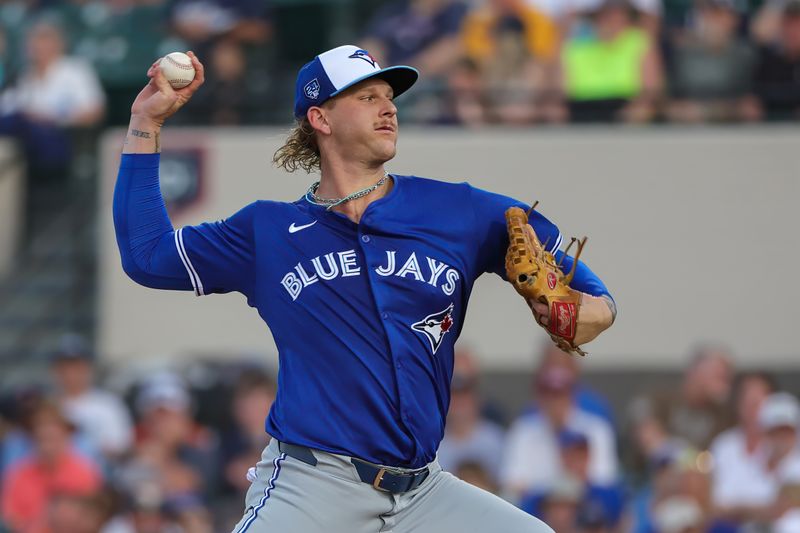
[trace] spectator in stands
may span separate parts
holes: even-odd
[[[261,0],[175,0],[171,6],[171,20],[176,34],[185,40],[196,50],[202,50],[220,38],[228,38],[243,43],[262,45],[269,41],[272,35],[268,2]]]
[[[456,124],[468,127],[479,127],[487,124],[489,120],[481,73],[478,64],[474,61],[465,57],[460,60],[449,72],[446,83],[446,93],[441,102],[439,121],[449,124]]]
[[[92,63],[103,86],[108,101],[105,125],[120,125],[128,122],[130,104],[141,88],[141,73],[158,57],[172,51],[188,49],[185,42],[170,32],[168,11],[170,0],[71,0],[67,2],[59,2],[47,11],[56,10],[68,29],[74,54]]]
[[[708,530],[706,526],[706,521],[700,504],[692,498],[683,496],[672,496],[663,500],[656,505],[655,512],[655,523],[658,533],[706,533]]]
[[[142,477],[124,487],[125,505],[124,511],[115,516],[102,533],[160,533],[171,532],[212,533],[212,519],[208,510],[199,499],[188,493],[177,499],[168,499],[161,486],[148,477]]]
[[[34,454],[11,467],[5,475],[2,485],[1,506],[3,519],[18,533],[47,531],[48,509],[58,495],[91,495],[100,489],[102,481],[99,471],[72,448],[70,441],[70,435],[74,428],[55,404],[43,403],[33,412],[31,427],[35,448]]]
[[[380,64],[392,64],[403,63],[415,66],[422,74],[423,89],[410,98],[403,101],[401,113],[416,122],[448,122],[453,121],[449,108],[449,103],[444,93],[446,76],[456,67],[463,54],[463,46],[458,34],[466,9],[465,0],[393,0],[380,7],[365,27],[365,36],[361,43]]]
[[[629,445],[626,459],[632,474],[640,476],[642,473],[649,474],[654,466],[678,451],[691,447],[689,443],[684,439],[671,435],[660,418],[655,415],[652,403],[648,398],[638,397],[631,402],[628,409],[628,439]]]
[[[233,395],[232,416],[235,426],[221,436],[221,447],[223,471],[226,484],[236,492],[237,514],[241,515],[240,502],[243,495],[251,484],[246,478],[249,468],[259,462],[263,450],[269,442],[270,437],[265,431],[265,421],[275,397],[276,392],[274,380],[263,371],[244,371],[236,383]]]
[[[795,478],[786,480],[781,487],[776,504],[776,517],[772,523],[772,533],[793,533],[800,530],[800,479]]]
[[[462,47],[458,33],[467,8],[462,0],[394,0],[387,3],[379,9],[367,25],[363,45],[381,64],[409,64],[415,66],[428,81],[444,75],[462,55]]]
[[[578,502],[580,507],[595,508],[593,512],[602,514],[602,525],[614,527],[619,521],[622,514],[624,499],[624,494],[620,484],[597,485],[589,477],[590,443],[585,434],[568,429],[561,431],[558,437],[560,452],[560,461],[563,466],[563,475],[568,477],[578,482],[580,488]],[[520,505],[523,510],[544,520],[544,508],[548,495],[548,491],[534,491],[525,496]]]
[[[8,413],[11,424],[7,429],[0,447],[0,473],[4,473],[12,467],[23,460],[29,458],[35,454],[35,440],[33,434],[34,415],[38,412],[42,405],[50,403],[42,389],[35,387],[24,387],[9,392],[10,409]],[[70,440],[71,448],[101,471],[105,463],[102,454],[85,433],[76,430],[71,432]],[[70,425],[75,425],[70,419]]]
[[[450,75],[449,86],[458,122],[473,125],[488,123],[524,124],[536,121],[560,122],[564,119],[563,107],[557,97],[557,57],[559,34],[556,22],[529,3],[519,0],[484,0],[471,9],[466,18],[462,30],[466,59]],[[464,78],[464,67],[473,67],[476,75],[471,78]],[[475,82],[473,92],[463,86],[463,82],[470,79]],[[472,106],[470,102],[478,102],[480,107]]]
[[[618,478],[618,470],[614,430],[610,423],[602,417],[582,409],[575,400],[576,376],[567,355],[563,358],[550,357],[543,359],[534,379],[534,385],[536,409],[521,416],[513,424],[507,436],[507,446],[501,470],[501,484],[508,497],[515,501],[525,493],[547,491],[555,481],[565,474],[559,451],[558,435],[566,429],[584,434],[589,444],[588,481],[599,486],[615,485]]]
[[[669,435],[662,423],[651,411],[648,402],[641,398],[633,403],[630,410],[631,426],[631,448],[636,460],[642,462],[644,466],[634,463],[630,472],[637,474],[641,481],[629,501],[628,510],[631,533],[651,533],[655,531],[653,511],[658,498],[666,492],[665,487],[670,485],[674,469],[687,462],[687,458],[694,458],[697,454],[685,440]]]
[[[263,122],[263,106],[259,101],[268,81],[262,76],[254,74],[253,69],[249,68],[244,46],[232,39],[220,39],[211,48],[206,69],[206,80],[204,86],[187,105],[191,112],[187,120],[197,123],[225,126],[248,125]]]
[[[570,372],[575,383],[573,391],[574,402],[582,410],[596,415],[604,419],[613,426],[616,424],[613,409],[606,398],[582,380],[580,374],[580,367],[578,359],[571,355],[563,352],[548,339],[541,344],[538,368],[554,366],[562,367]],[[535,403],[531,408],[536,408]]]
[[[717,515],[735,523],[743,523],[762,517],[761,508],[770,505],[775,497],[771,481],[764,470],[763,463],[766,455],[765,442],[765,435],[759,421],[759,413],[765,401],[776,389],[776,383],[770,375],[762,372],[745,372],[738,378],[734,396],[736,402],[738,422],[736,426],[722,433],[712,442],[711,447],[714,468],[712,472],[712,496]]]
[[[653,496],[648,509],[648,521],[644,523],[637,523],[632,530],[636,532],[660,533],[664,531],[674,532],[717,533],[734,533],[736,529],[731,529],[729,525],[715,520],[712,515],[710,470],[714,464],[709,452],[698,452],[687,448],[665,458],[656,475]]]
[[[188,392],[180,379],[172,374],[162,374],[150,378],[138,394],[136,404],[140,417],[136,446],[133,455],[120,471],[120,484],[125,494],[131,495],[133,500],[146,502],[146,508],[156,507],[177,516],[185,513],[203,520],[206,515],[205,497],[213,491],[217,477],[217,443],[214,434],[194,421],[191,414],[191,400]]]
[[[56,24],[46,21],[40,21],[29,30],[26,41],[29,64],[18,81],[1,96],[0,103],[0,134],[13,135],[22,142],[27,158],[30,174],[38,180],[50,180],[61,179],[68,171],[72,155],[68,130],[72,128],[87,128],[97,125],[103,117],[105,101],[103,92],[93,68],[81,60],[66,55],[65,41],[61,30]]]
[[[117,396],[94,385],[95,380],[92,350],[83,338],[71,334],[63,337],[57,351],[53,354],[51,367],[56,387],[57,400],[68,417],[91,442],[95,448],[111,459],[118,457],[128,451],[133,441],[132,421],[127,408]]]
[[[647,483],[637,490],[629,501],[627,522],[631,533],[656,533],[654,510],[659,501],[674,492],[676,473],[683,465],[694,460],[696,456],[696,451],[688,447],[674,446],[665,446],[656,454],[649,458]]]
[[[113,529],[104,530],[104,526],[110,518],[111,503],[108,497],[102,494],[83,495],[79,494],[62,493],[54,496],[47,513],[47,520],[48,524],[46,530],[50,533],[100,533],[104,531],[108,533],[114,533]]]
[[[791,4],[792,0],[764,0],[766,1],[753,3],[751,7],[755,8],[749,14],[748,22],[749,20],[750,39],[757,46],[764,46],[777,45],[780,40],[780,32],[781,20],[786,10]]]
[[[630,122],[647,122],[655,116],[663,84],[662,66],[658,51],[648,33],[634,24],[631,17],[631,5],[624,0],[605,0],[592,17],[592,31],[588,36],[574,35],[567,40],[562,51],[563,89],[565,97],[568,101],[571,120],[580,122],[622,120]]]
[[[138,395],[136,405],[141,417],[138,438],[139,447],[153,448],[162,453],[167,461],[189,465],[199,476],[205,491],[212,491],[217,471],[218,444],[217,437],[212,430],[197,423],[193,418],[191,397],[182,380],[173,374],[162,374],[154,378],[150,378]]]
[[[673,390],[658,392],[649,398],[650,408],[670,434],[684,439],[697,449],[706,450],[714,437],[734,424],[733,413],[729,402],[733,378],[733,368],[731,356],[726,348],[718,346],[705,346],[697,349],[692,357],[684,376],[682,386],[677,390]]]
[[[784,482],[800,480],[800,452],[798,436],[798,430],[800,426],[800,406],[794,396],[785,392],[779,392],[771,395],[764,401],[759,412],[758,418],[762,429],[765,433],[765,460],[763,464],[766,472],[770,477],[773,483],[773,497],[777,495]]]
[[[496,482],[496,478],[492,473],[487,470],[483,464],[477,461],[465,460],[457,465],[452,471],[455,476],[464,481],[496,495],[499,489]]]
[[[579,480],[568,475],[561,476],[553,482],[541,502],[538,516],[554,530],[559,533],[577,533],[577,514],[581,506],[583,489]]]
[[[753,92],[756,97],[760,114],[769,119],[800,119],[800,1],[790,0],[782,7],[777,30],[773,35],[777,41],[765,43],[758,52],[753,82]]]
[[[478,391],[478,379],[476,363],[467,351],[460,349],[456,351],[453,377],[451,383],[451,401],[447,419],[445,434],[438,451],[438,459],[444,469],[453,472],[459,464],[468,461],[479,463],[488,474],[493,483],[497,483],[504,444],[504,431],[500,426],[481,415],[481,401]]]
[[[576,519],[579,533],[613,533],[618,530],[607,515],[605,508],[600,504],[594,501],[589,500],[581,504],[578,509]]]
[[[672,99],[668,107],[668,115],[671,120],[682,122],[735,121],[756,119],[756,115],[746,98],[749,94],[754,60],[754,54],[750,45],[737,35],[739,16],[733,0],[697,0],[695,11],[696,23],[688,34],[674,43],[670,78]]]

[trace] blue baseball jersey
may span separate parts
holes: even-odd
[[[145,214],[130,182],[157,181],[157,158],[145,164],[145,156],[124,156],[115,198],[115,222],[126,271],[140,283],[161,288],[194,289],[197,295],[241,291],[270,328],[279,352],[278,394],[266,421],[266,432],[282,441],[357,457],[385,465],[419,467],[433,460],[443,432],[450,399],[449,388],[453,365],[453,347],[461,330],[474,281],[484,272],[494,272],[504,277],[504,256],[508,244],[504,213],[511,206],[527,207],[519,201],[470,186],[408,176],[392,175],[393,186],[387,195],[369,204],[358,225],[342,215],[302,199],[291,203],[258,200],[225,220],[172,230],[168,221],[133,221],[135,213]],[[558,228],[536,211],[530,221],[543,243],[554,252],[562,242]],[[600,281],[592,277],[587,292],[608,293]],[[147,234],[152,246],[142,246],[138,234]],[[144,272],[141,264],[157,271]],[[141,232],[131,225],[143,225]]]

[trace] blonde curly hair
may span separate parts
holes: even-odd
[[[276,151],[273,157],[273,162],[277,167],[282,168],[288,172],[294,172],[300,168],[309,173],[319,171],[321,167],[320,152],[316,137],[316,133],[307,118],[303,117],[297,121],[294,127],[290,132],[284,145]]]

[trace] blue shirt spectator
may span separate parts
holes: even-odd
[[[461,54],[461,45],[459,33],[467,8],[465,4],[458,0],[400,0],[389,3],[379,10],[367,26],[364,47],[381,62],[389,64],[412,64],[424,74],[429,76],[443,73],[457,61]]]

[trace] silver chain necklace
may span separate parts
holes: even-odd
[[[319,181],[312,184],[309,188],[305,196],[306,200],[314,204],[326,207],[326,211],[343,203],[363,197],[369,194],[384,184],[387,180],[389,176],[386,171],[383,177],[373,185],[350,194],[342,198],[331,199],[319,197],[316,193],[320,185]]]

